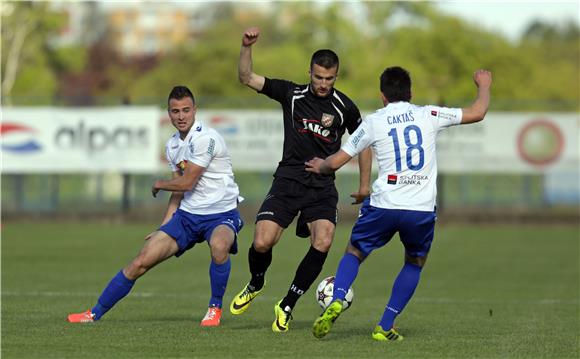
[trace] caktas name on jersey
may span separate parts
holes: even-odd
[[[387,120],[388,124],[393,125],[391,124],[396,124],[415,121],[414,120],[414,116],[412,111],[408,111],[407,113],[404,113],[396,115],[391,116],[387,116]]]

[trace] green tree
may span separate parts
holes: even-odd
[[[6,1],[1,3],[2,29],[2,68],[1,66],[3,103],[9,106],[16,97],[20,103],[33,104],[50,103],[58,90],[58,78],[59,74],[73,70],[80,70],[84,65],[83,48],[55,48],[50,44],[50,40],[64,24],[66,17],[62,14],[49,10],[50,2],[20,2]]]

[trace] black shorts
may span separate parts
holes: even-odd
[[[327,219],[336,225],[337,219],[337,212],[338,194],[335,185],[324,187],[311,187],[287,178],[276,177],[273,182],[272,186],[260,208],[256,218],[256,222],[262,220],[270,220],[275,222],[283,228],[287,228],[297,215],[300,212],[296,227],[296,235],[305,238],[310,236],[310,232],[306,224],[320,219]]]

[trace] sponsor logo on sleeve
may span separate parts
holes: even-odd
[[[457,119],[457,114],[454,112],[447,112],[443,111],[431,110],[431,116],[436,117],[439,119],[445,120],[454,121]]]
[[[361,139],[365,134],[365,133],[364,129],[360,128],[361,129],[357,130],[358,132],[353,138],[351,142],[353,146],[357,147],[357,146]]]
[[[451,120],[453,121],[457,119],[457,117],[455,113],[453,113],[439,112],[439,114],[438,116],[440,119]]]
[[[214,155],[215,145],[215,140],[212,138],[209,143],[207,150],[207,153],[210,155]]]

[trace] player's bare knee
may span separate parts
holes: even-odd
[[[149,268],[144,262],[142,258],[140,256],[136,258],[124,269],[124,273],[126,277],[130,280],[134,280],[138,278],[144,274]]]
[[[359,261],[361,264],[366,258],[366,257],[360,250],[349,243],[346,248],[345,253],[346,253],[350,254],[356,257]]]
[[[423,256],[414,257],[407,254],[405,254],[405,262],[408,263],[416,265],[422,268],[425,264],[427,259],[427,255]]]
[[[313,239],[311,243],[314,248],[319,251],[325,253],[329,251],[332,244],[332,237],[319,237],[314,239]]]
[[[228,261],[229,256],[229,252],[227,250],[226,252],[212,253],[211,256],[212,262],[219,265],[223,264]]]
[[[213,263],[222,264],[227,260],[230,248],[232,243],[229,240],[221,238],[213,238],[210,245],[211,251],[211,255]]]
[[[274,246],[275,242],[275,238],[271,238],[267,236],[256,235],[252,244],[254,248],[257,252],[264,253],[268,251]]]

